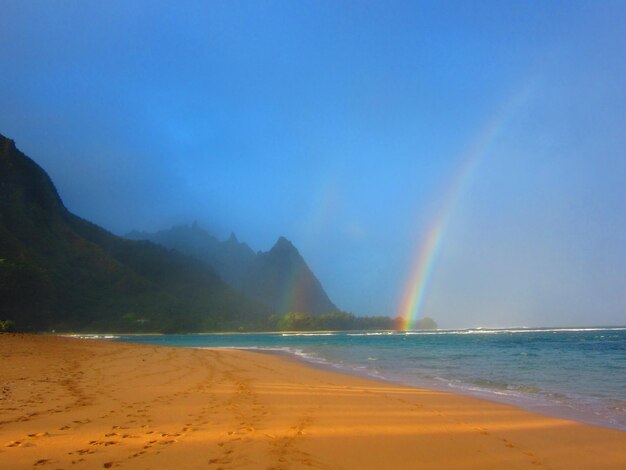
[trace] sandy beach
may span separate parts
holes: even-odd
[[[230,468],[281,469],[294,468],[347,469],[548,468],[557,469],[626,468],[626,433],[530,413],[507,405],[452,394],[411,388],[312,368],[287,358],[247,351],[181,349],[46,336],[10,335],[0,335],[0,468],[193,468]]]

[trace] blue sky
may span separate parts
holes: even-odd
[[[618,1],[512,2],[359,2],[327,1],[269,2],[3,1],[0,22],[0,130],[49,172],[70,210],[121,235],[133,229],[154,230],[195,220],[223,239],[233,230],[256,250],[267,250],[281,234],[297,245],[338,307],[360,314],[396,314],[418,247],[440,210],[465,153],[494,116],[513,98],[524,95],[508,115],[459,196],[442,239],[422,313],[436,318],[442,326],[626,324],[626,31],[626,3]]]

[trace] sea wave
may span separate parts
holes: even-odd
[[[402,334],[402,333],[390,331],[386,331],[382,332],[367,332],[351,333],[347,333],[347,336],[381,336],[398,334]]]
[[[309,336],[313,337],[322,336],[334,336],[337,334],[335,333],[330,333],[327,332],[323,333],[283,333],[280,335],[284,337],[299,336]]]
[[[526,333],[550,333],[573,332],[617,331],[626,331],[626,327],[587,327],[585,328],[496,328],[492,329],[482,328],[478,328],[455,330],[411,330],[398,334],[413,335],[447,335],[496,334],[513,333],[511,334]]]
[[[121,337],[117,335],[110,335],[90,334],[70,334],[66,335],[59,335],[63,337],[68,337],[82,339],[118,339]]]

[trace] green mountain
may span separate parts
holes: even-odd
[[[211,265],[221,277],[230,285],[247,296],[261,303],[274,313],[300,312],[316,315],[339,311],[329,298],[319,281],[293,244],[281,236],[270,251],[254,253],[248,245],[239,241],[233,233],[226,241],[220,241],[195,223],[189,227],[184,225],[153,233],[132,231],[127,237],[134,240],[148,240],[173,249]]]
[[[0,135],[0,320],[12,320],[19,330],[38,331],[54,329],[64,331],[160,331],[164,332],[251,329],[263,328],[269,311],[266,307],[244,296],[229,286],[206,264],[146,241],[132,241],[121,238],[69,212],[63,204],[51,180],[42,168],[16,148],[13,141]]]

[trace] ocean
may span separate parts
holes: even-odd
[[[110,336],[112,340],[180,347],[238,348],[278,352],[291,355],[306,362],[348,373],[363,375],[413,386],[465,394],[513,404],[529,410],[626,431],[626,327],[598,328],[482,329],[388,332],[276,333],[250,334],[205,334],[137,336]]]

